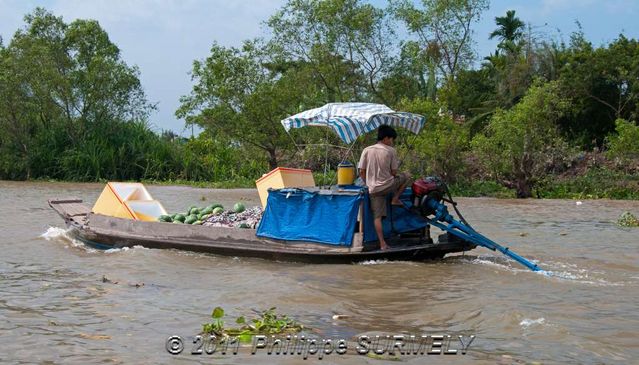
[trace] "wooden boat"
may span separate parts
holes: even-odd
[[[477,245],[447,234],[440,235],[438,241],[434,242],[422,231],[398,235],[388,240],[391,249],[379,251],[377,242],[363,244],[361,233],[356,233],[351,247],[338,247],[310,242],[295,242],[257,237],[254,229],[183,225],[172,224],[161,222],[149,222],[113,217],[92,213],[90,207],[83,203],[81,199],[49,199],[49,205],[62,217],[69,228],[71,236],[93,247],[104,249],[130,247],[138,245],[150,248],[183,250],[239,257],[254,257],[272,260],[314,263],[351,263],[372,260],[403,260],[418,261],[441,258],[450,253],[469,251]]]

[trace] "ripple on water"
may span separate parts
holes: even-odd
[[[71,229],[66,229],[58,227],[49,227],[40,237],[45,239],[48,241],[60,242],[66,245],[70,244],[72,247],[79,248],[91,253],[99,251],[86,245],[82,242],[72,237],[69,233]]]
[[[551,261],[547,262],[541,262],[537,260],[530,260],[540,267],[549,268],[549,270],[542,270],[534,272],[527,269],[518,268],[511,265],[516,263],[504,257],[500,257],[489,255],[481,255],[476,257],[468,256],[460,256],[459,260],[465,262],[477,265],[483,265],[498,268],[498,269],[514,273],[526,273],[540,275],[550,278],[568,281],[582,284],[602,286],[624,286],[628,282],[615,282],[607,280],[599,276],[605,276],[606,272],[599,270],[589,270],[580,268],[575,264]]]
[[[525,329],[529,327],[537,325],[541,325],[545,324],[545,318],[541,317],[542,318],[534,319],[530,319],[526,318],[522,320],[519,324],[521,326]]]
[[[76,195],[88,202],[95,201],[104,185],[19,183],[10,186],[0,181],[0,202],[6,223],[0,243],[0,313],[0,337],[9,363],[44,361],[69,364],[104,363],[140,363],[138,350],[145,350],[145,363],[161,363],[170,361],[162,350],[164,337],[174,334],[190,337],[199,331],[215,306],[224,307],[230,323],[239,316],[272,307],[309,326],[319,337],[348,337],[363,333],[474,334],[478,336],[465,360],[467,364],[524,363],[630,363],[638,354],[636,301],[639,276],[636,232],[609,225],[622,211],[639,209],[639,202],[589,201],[576,210],[574,201],[461,199],[465,216],[490,238],[515,244],[518,252],[536,259],[545,272],[535,274],[516,263],[479,247],[468,256],[454,255],[443,260],[425,263],[367,261],[353,265],[312,265],[210,255],[178,251],[135,248],[104,251],[92,249],[73,239],[56,213],[45,207],[47,197]],[[186,202],[196,202],[203,198],[230,206],[247,192],[149,186],[151,193],[171,211],[183,210]],[[214,359],[236,364],[274,361],[245,355]],[[350,364],[361,362],[361,357],[343,358],[329,361]],[[422,363],[424,358],[401,358],[409,363]],[[19,207],[27,219],[14,219]],[[277,359],[299,364],[299,357]],[[260,204],[253,190],[254,204]],[[178,360],[190,361],[187,355]]]

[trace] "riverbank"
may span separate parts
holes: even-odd
[[[571,176],[552,176],[545,181],[541,182],[534,191],[534,196],[538,198],[551,199],[577,199],[581,200],[590,199],[639,200],[639,174],[630,174],[607,169],[591,169],[581,175]],[[450,185],[451,194],[455,197],[485,197],[511,199],[516,197],[515,190],[510,189],[496,181],[486,180],[477,180],[470,182],[462,182]],[[241,177],[222,181],[158,180],[141,180],[140,182],[148,185],[171,186],[183,186],[199,188],[220,189],[247,189],[255,188],[255,180]],[[335,184],[336,180],[334,172],[330,172],[325,177],[323,173],[314,173],[315,180],[318,185],[324,185]],[[78,181],[36,180],[29,181],[38,182],[62,182],[73,183]],[[95,183],[106,183],[108,180],[100,180]]]
[[[581,175],[571,176],[550,176],[538,184],[532,193],[536,198],[553,199],[603,199],[626,200],[639,200],[639,174],[632,174],[606,169],[592,169]],[[478,181],[459,183],[450,186],[451,192],[454,196],[473,197],[516,198],[515,189],[510,189],[495,181]]]

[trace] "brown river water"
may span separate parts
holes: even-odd
[[[505,200],[460,197],[459,206],[466,219],[480,232],[538,263],[547,273],[534,273],[484,248],[432,262],[367,262],[348,265],[316,265],[288,263],[143,248],[103,251],[91,249],[67,237],[63,221],[47,206],[47,198],[77,196],[93,204],[104,185],[93,184],[0,182],[0,363],[77,364],[100,364],[218,363],[231,364],[268,363],[381,364],[385,363],[498,364],[639,364],[639,229],[619,228],[614,222],[626,209],[639,216],[639,201]],[[307,355],[267,355],[263,349],[252,355],[250,347],[241,347],[237,353],[191,355],[192,341],[217,305],[225,308],[229,323],[235,318],[272,307],[309,327],[305,335],[319,339],[347,339],[346,354]],[[392,335],[453,335],[448,349],[460,348],[456,336],[476,336],[464,355],[385,354],[380,357],[356,354],[358,336]],[[260,203],[254,190],[219,190],[149,185],[149,192],[170,211],[181,211],[192,204],[220,202],[227,206],[242,199],[250,206]],[[186,349],[178,355],[169,354],[164,344],[172,334],[183,337]]]

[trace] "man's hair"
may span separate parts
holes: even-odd
[[[398,138],[397,137],[397,133],[393,127],[386,125],[382,125],[378,128],[378,132],[377,141],[380,141],[387,137],[394,139]]]

